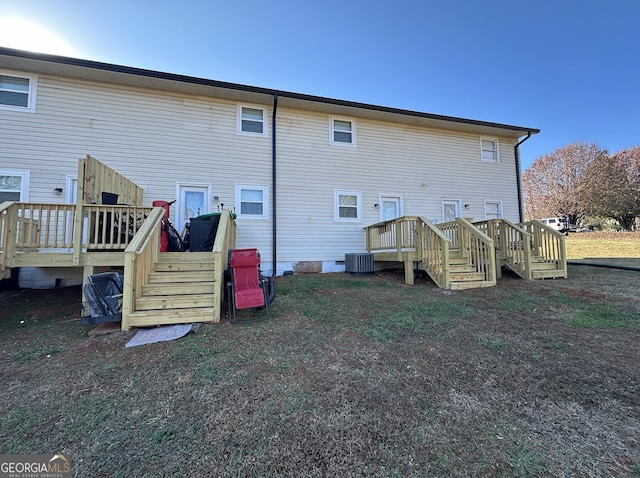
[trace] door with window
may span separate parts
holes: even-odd
[[[210,205],[210,193],[211,189],[210,185],[178,184],[178,189],[175,220],[175,227],[178,232],[182,231],[186,223],[190,219],[210,212],[209,203]]]
[[[402,202],[400,196],[392,196],[380,195],[380,220],[383,221],[392,220],[402,215]]]
[[[458,217],[460,217],[460,200],[454,200],[442,199],[442,216],[443,222],[447,222],[454,221]]]

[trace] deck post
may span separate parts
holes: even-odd
[[[84,190],[85,174],[85,158],[80,158],[78,165],[78,174],[77,185],[76,204],[74,220],[73,235],[73,257],[72,262],[75,266],[80,264],[80,257],[82,249],[83,227],[84,223],[83,218],[84,213],[83,208],[84,198],[85,194]]]
[[[414,285],[415,282],[414,277],[413,261],[410,255],[408,253],[405,255],[404,266],[404,271],[405,283],[409,285]]]

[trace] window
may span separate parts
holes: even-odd
[[[357,191],[334,190],[334,220],[341,222],[360,222],[362,217],[361,214],[361,192]]]
[[[498,139],[491,139],[481,138],[481,157],[482,161],[493,162],[499,162],[498,145]]]
[[[0,170],[0,203],[7,201],[28,201],[29,181],[29,171],[8,171]]]
[[[268,186],[244,185],[236,185],[235,189],[236,205],[236,213],[238,218],[261,219],[268,219],[269,211],[268,199],[269,195],[268,190]]]
[[[356,146],[355,129],[355,124],[353,120],[333,118],[331,120],[331,130],[330,143],[332,144],[349,145]]]
[[[35,111],[35,89],[36,80],[35,76],[18,76],[0,71],[0,109],[5,109],[23,111]]]
[[[497,219],[502,218],[502,205],[501,201],[495,201],[485,200],[485,219]]]
[[[237,134],[243,134],[265,136],[267,135],[266,118],[265,109],[260,107],[239,105],[237,115]]]

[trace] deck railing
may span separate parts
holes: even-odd
[[[224,273],[228,266],[228,256],[229,250],[235,246],[236,236],[236,223],[229,210],[223,210],[221,216],[212,250],[214,265],[215,284],[214,291],[214,310],[213,321],[218,322],[221,316],[221,304],[224,299],[225,289]]]
[[[15,253],[46,251],[64,254],[73,252],[73,256],[79,257],[82,252],[98,250],[103,251],[123,251],[131,241],[134,235],[139,231],[152,207],[97,205],[83,205],[84,219],[79,222],[75,216],[78,212],[78,205],[22,202],[5,202],[0,205],[0,274],[9,266]]]
[[[520,227],[505,219],[493,219],[482,221],[474,222],[473,225],[494,240],[498,262],[497,267],[504,265],[513,271],[521,277],[528,280],[532,279],[531,258],[531,249],[532,235]]]
[[[424,217],[419,217],[417,225],[417,234],[419,239],[418,246],[418,251],[423,265],[426,271],[439,288],[450,289],[450,281],[449,258],[451,245],[451,241],[439,228]]]
[[[410,248],[415,248],[418,242],[417,233],[417,223],[420,218],[416,216],[404,216],[396,219],[381,222],[365,227],[365,237],[367,250],[371,252],[391,252],[396,251],[400,257],[403,250]]]
[[[82,239],[82,247],[94,250],[123,250],[127,247],[135,235],[141,228],[153,208],[149,207],[118,205],[88,205],[84,204],[82,209],[86,219],[84,222],[87,232]]]
[[[459,251],[459,256],[469,260],[468,264],[475,269],[475,272],[482,275],[482,281],[494,284],[495,286],[497,277],[495,247],[493,239],[470,223],[467,219],[457,217],[455,221],[439,224],[436,225],[451,242],[451,249]]]
[[[536,257],[536,261],[542,260],[546,263],[550,263],[555,264],[556,270],[563,271],[566,278],[567,268],[567,260],[565,239],[565,235],[537,221],[533,220],[531,221],[519,224],[520,227],[531,234],[531,254]]]
[[[130,314],[135,311],[136,301],[141,297],[143,286],[148,282],[148,278],[157,260],[160,246],[161,223],[165,209],[157,207],[152,209],[146,220],[133,239],[128,245],[125,251],[124,268],[124,278],[122,312],[122,321],[121,326],[122,330],[130,330],[128,319]]]
[[[410,265],[405,259],[405,255],[411,251],[415,251],[415,258],[420,261],[427,272],[438,286],[444,288],[449,288],[450,283],[448,266],[450,241],[441,230],[425,218],[418,216],[403,216],[398,218],[378,223],[365,227],[365,234],[367,251],[380,253],[385,252],[397,253],[397,260],[405,263],[405,267],[413,267],[413,260]]]

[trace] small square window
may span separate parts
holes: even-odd
[[[266,114],[264,109],[259,107],[246,106],[238,105],[237,122],[237,133],[242,134],[266,136],[267,132],[266,121]]]
[[[8,73],[0,72],[0,108],[21,111],[34,111],[35,107],[35,85],[36,81],[35,77],[29,76],[16,76]]]
[[[497,139],[489,139],[481,138],[481,157],[482,161],[495,162],[499,161],[498,147],[498,143]]]
[[[357,222],[361,221],[361,192],[355,191],[334,190],[334,220],[342,222]]]
[[[0,203],[7,201],[28,201],[29,179],[29,171],[4,171],[0,170]]]
[[[355,146],[356,143],[355,138],[355,124],[352,120],[332,118],[331,121],[331,128],[330,143],[333,144],[350,145]]]
[[[268,186],[244,185],[236,185],[236,189],[235,193],[236,199],[236,213],[238,218],[268,219],[269,210],[268,201]]]

